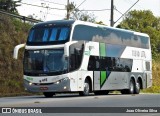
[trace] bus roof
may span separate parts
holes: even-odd
[[[39,28],[39,26],[50,25],[76,25],[80,24],[85,25],[96,27],[102,28],[106,28],[119,31],[123,31],[127,33],[127,32],[130,33],[134,33],[136,35],[142,36],[149,37],[149,35],[145,33],[138,32],[130,30],[123,29],[121,28],[117,28],[104,25],[96,24],[89,22],[82,21],[78,20],[74,21],[76,20],[52,20],[54,21],[49,21],[37,23],[37,24],[33,26],[33,28],[38,26]]]
[[[76,21],[72,20],[55,20],[53,21],[49,21],[37,23],[37,24],[32,27],[34,27],[48,25],[71,25]]]
[[[127,33],[128,31],[128,33],[132,33],[136,35],[142,36],[149,37],[149,35],[145,33],[138,32],[131,30],[124,29],[120,28],[112,27],[104,25],[96,24],[95,23],[80,21],[78,20],[73,23],[76,25],[81,24],[91,26],[102,28],[106,28],[119,31],[123,31]]]

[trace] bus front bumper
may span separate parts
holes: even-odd
[[[26,80],[24,80],[24,86],[27,91],[32,92],[69,92],[71,91],[70,86],[70,81],[69,79],[67,80],[59,81],[52,83],[32,83]]]

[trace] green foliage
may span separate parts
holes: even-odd
[[[84,21],[95,23],[95,19],[96,19],[95,15],[93,13],[83,12],[81,11],[77,8],[75,3],[73,2],[69,3],[67,6],[66,4],[66,8],[69,13],[68,14],[69,16],[66,15],[66,18],[65,19],[69,18],[68,17],[72,19]]]
[[[17,3],[21,2],[21,0],[14,1],[12,0],[0,0],[0,9],[2,9],[6,11],[8,11],[14,13],[18,13],[18,10],[15,8],[21,5]]]
[[[94,22],[97,24],[104,25],[108,26],[101,21],[97,22]]]
[[[122,28],[136,31],[146,33],[150,36],[151,40],[152,53],[153,59],[158,59],[160,55],[159,53],[160,49],[160,19],[159,17],[155,17],[151,11],[147,10],[142,10],[138,11],[134,10],[134,11],[129,12],[121,23],[116,27],[121,28]]]
[[[22,92],[24,91],[23,82],[23,72],[22,60],[23,54],[22,50],[19,56],[20,56],[18,60],[14,60],[13,57],[13,51],[15,46],[22,43],[25,43],[27,38],[28,32],[31,27],[31,25],[22,23],[20,20],[8,17],[4,15],[1,15],[0,18],[0,57],[0,97],[1,95],[1,94],[12,93]]]
[[[75,8],[76,8],[76,4],[73,2],[71,2],[65,6],[65,8],[67,11],[66,18],[63,19],[68,20],[69,19],[72,12],[74,12]]]
[[[67,12],[71,12],[75,10],[76,6],[77,5],[73,2],[70,2],[69,4],[64,7],[69,11]]]
[[[95,23],[95,19],[96,19],[95,15],[93,13],[83,12],[78,12],[77,11],[76,16],[78,20],[90,22]]]

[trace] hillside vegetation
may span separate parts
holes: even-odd
[[[13,51],[15,46],[19,44],[27,42],[26,41],[27,35],[29,30],[31,27],[31,25],[24,23],[21,21],[17,19],[11,18],[7,16],[3,15],[0,15],[0,96],[13,95],[19,95],[23,93],[25,93],[23,85],[23,65],[22,67],[23,61],[22,62],[23,54],[23,50],[22,49],[19,55],[19,59],[18,60],[14,60],[13,57]],[[150,88],[143,91],[143,92],[160,93],[160,63],[157,61],[160,61],[160,60],[156,59],[157,60],[153,60],[153,86]]]
[[[14,48],[17,44],[24,43],[25,43],[27,36],[29,30],[31,26],[29,24],[25,24],[20,21],[21,20],[11,18],[5,15],[0,15],[0,96],[7,94],[18,93],[24,92],[23,81],[23,75],[22,73],[23,69],[22,64],[22,60],[23,52],[21,52],[19,56],[20,56],[18,60],[14,60],[13,57],[13,52]]]

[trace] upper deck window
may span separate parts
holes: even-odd
[[[39,45],[54,44],[61,44],[66,42],[69,41],[70,29],[70,27],[58,26],[54,27],[40,27],[32,28],[30,31],[28,38],[27,44],[30,45]]]
[[[106,27],[102,28],[100,27],[96,27],[85,25],[76,25],[74,29],[72,40],[76,40],[78,41],[82,40],[91,41],[101,42],[109,44],[115,44],[119,45],[135,47],[149,49],[149,37],[138,35],[136,35],[132,32],[127,31],[118,29],[114,29]]]

